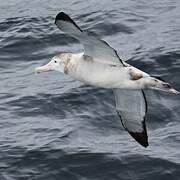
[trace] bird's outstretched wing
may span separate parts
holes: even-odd
[[[122,124],[124,127],[135,140],[143,146],[146,147],[148,146],[148,139],[145,122],[145,118],[147,110],[147,105],[144,93],[142,90],[127,90],[117,89],[113,89],[114,94],[116,103],[116,109],[121,119]]]
[[[119,57],[116,51],[109,45],[104,41],[100,39],[93,33],[81,30],[79,26],[66,14],[64,12],[60,12],[56,17],[55,19],[55,23],[59,29],[73,37],[78,40],[83,44],[84,48],[84,54],[90,56],[91,58],[92,56],[94,60],[97,61],[108,64],[114,65],[123,66],[123,62]]]
[[[113,91],[115,96],[116,104],[116,108],[119,116],[120,116],[122,123],[124,127],[130,134],[135,140],[145,147],[149,146],[148,145],[148,140],[145,123],[145,117],[147,108],[145,96],[143,90],[130,90],[114,89]],[[84,54],[94,58],[94,60],[99,62],[113,65],[124,66],[128,66],[128,64],[122,61],[119,57],[116,51],[104,41],[100,39],[92,33],[85,31],[81,30],[79,26],[66,14],[61,12],[55,17],[55,23],[59,29],[73,37],[78,40],[83,44],[84,48]]]

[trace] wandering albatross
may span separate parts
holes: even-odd
[[[132,66],[121,60],[116,51],[106,42],[102,40],[92,33],[82,30],[68,15],[61,11],[55,18],[55,23],[58,28],[65,33],[73,37],[78,40],[83,45],[84,49],[84,53],[61,53],[53,57],[49,63],[43,66],[36,68],[34,71],[38,73],[53,70],[59,71],[65,74],[69,75],[75,79],[90,85],[110,89],[112,89],[115,97],[116,105],[116,109],[119,116],[121,120],[123,126],[135,140],[143,146],[146,147],[148,146],[148,139],[145,121],[147,109],[147,104],[144,92],[145,89],[152,89],[164,91],[175,94],[180,93],[174,89],[173,89],[171,85],[158,78],[152,76]]]

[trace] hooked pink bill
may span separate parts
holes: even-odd
[[[48,64],[35,68],[34,72],[37,73],[45,72],[53,70],[51,68],[51,66],[50,61]]]

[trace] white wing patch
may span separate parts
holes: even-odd
[[[76,24],[69,16],[62,12],[61,12],[56,16],[55,23],[59,29],[73,37],[78,40],[83,44],[84,48],[84,54],[92,57],[96,61],[113,65],[116,65],[123,66],[123,62],[119,57],[116,51],[109,45],[104,41],[100,39],[93,33],[88,32],[86,31],[82,31]]]
[[[145,97],[142,90],[129,90],[115,89],[113,90],[115,97],[116,105],[116,109],[121,119],[122,123],[124,127],[130,134],[135,140],[145,147],[149,146],[148,145],[148,140],[146,128],[145,123],[145,119],[147,108]]]

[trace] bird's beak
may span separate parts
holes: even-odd
[[[42,66],[35,68],[34,72],[37,73],[45,72],[53,70],[51,68],[51,66],[50,61],[49,63],[43,66]]]

